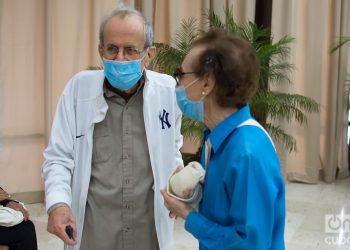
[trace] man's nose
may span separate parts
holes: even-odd
[[[124,55],[124,50],[123,49],[119,49],[119,50],[116,56],[115,60],[120,61],[125,61],[126,59]]]

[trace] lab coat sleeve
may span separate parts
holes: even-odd
[[[278,195],[278,185],[273,179],[269,172],[270,170],[259,165],[259,160],[252,157],[246,156],[239,163],[240,167],[228,169],[224,177],[224,181],[228,196],[231,201],[229,212],[230,217],[235,223],[228,225],[221,225],[212,221],[201,214],[197,212],[191,212],[186,219],[185,226],[186,230],[193,234],[199,241],[204,246],[208,249],[232,249],[249,250],[254,249],[258,250],[267,249],[275,249],[270,245],[285,245],[283,244],[272,244],[272,237],[275,223],[282,223],[284,226],[284,218],[283,214],[279,215],[274,212],[284,210],[275,206],[284,206],[284,203],[276,204],[276,198]]]
[[[71,180],[74,169],[74,148],[75,126],[74,103],[74,98],[72,98],[72,92],[73,84],[69,83],[66,87],[60,98],[52,126],[50,139],[47,147],[44,152],[44,156],[45,160],[42,169],[42,176],[44,180],[45,187],[46,207],[46,211],[55,204],[60,203],[65,203],[69,206],[71,206]]]

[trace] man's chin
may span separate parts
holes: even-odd
[[[123,92],[127,94],[131,94],[135,93],[136,89],[137,91],[138,85],[137,83],[136,85],[131,88],[127,90],[121,90],[119,91]]]

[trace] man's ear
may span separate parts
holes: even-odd
[[[147,57],[145,61],[145,65],[147,68],[150,63],[154,58],[156,54],[156,48],[155,46],[151,46],[148,48]]]
[[[98,47],[98,51],[101,58],[103,61],[103,49],[102,45],[99,44]]]

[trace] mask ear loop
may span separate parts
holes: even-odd
[[[142,62],[145,58],[148,53],[149,48],[148,46],[143,56],[140,60],[140,63],[142,63]],[[146,67],[147,66],[143,67],[142,72],[143,73],[146,68]]]
[[[143,60],[148,53],[149,48],[148,46],[142,58],[141,57],[141,62]]]
[[[199,78],[196,79],[184,86],[185,89],[189,87],[199,80]]]

